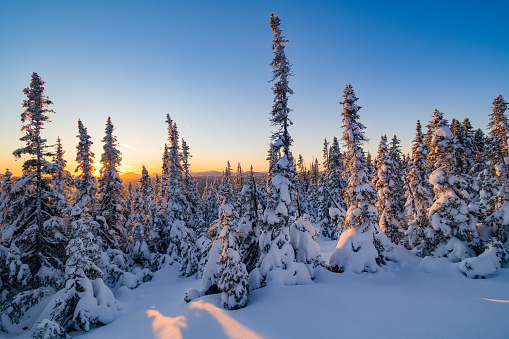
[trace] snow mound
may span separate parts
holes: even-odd
[[[485,251],[477,257],[469,258],[462,260],[459,264],[459,270],[469,278],[477,279],[480,278],[486,278],[494,274],[501,266],[501,262],[509,260],[509,255],[501,243],[495,239],[491,239]]]
[[[322,262],[320,254],[320,247],[314,238],[319,235],[319,229],[313,226],[307,215],[302,216],[304,217],[298,219],[290,228],[290,234],[291,244],[294,249],[296,261],[306,264],[311,278],[315,278],[315,270]]]
[[[419,272],[430,273],[436,272],[439,270],[439,266],[437,262],[439,259],[433,257],[427,256],[426,255],[421,261],[418,267]]]
[[[189,288],[191,289],[188,289],[184,297],[185,302],[188,303],[202,296],[202,293],[201,293],[197,290],[193,288]]]
[[[378,264],[375,259],[379,256],[378,252],[373,243],[374,233],[369,231],[361,232],[354,228],[350,228],[343,232],[337,244],[336,249],[332,254],[329,263],[331,267],[336,268],[338,272],[351,271],[358,273],[364,272],[375,273],[378,269]]]
[[[448,239],[446,243],[441,243],[434,252],[435,256],[447,258],[450,262],[458,262],[465,259],[472,257],[474,253],[465,243],[457,238],[453,237]]]

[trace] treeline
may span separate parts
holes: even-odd
[[[21,177],[15,180],[8,171],[0,178],[0,330],[15,331],[31,328],[33,338],[66,337],[70,331],[90,329],[113,321],[120,309],[112,291],[121,286],[134,288],[151,279],[155,271],[166,265],[174,265],[183,277],[195,275],[204,282],[199,290],[190,289],[185,296],[187,302],[206,294],[219,293],[225,309],[236,309],[248,305],[249,291],[274,282],[289,284],[309,284],[321,267],[337,272],[375,272],[388,261],[397,261],[395,246],[403,246],[417,255],[440,257],[456,262],[467,277],[487,277],[509,259],[506,249],[509,223],[508,148],[509,123],[506,116],[507,104],[500,94],[494,101],[487,135],[472,127],[468,119],[447,121],[437,109],[424,132],[418,120],[411,154],[403,156],[397,135],[390,140],[383,134],[375,159],[363,150],[365,126],[360,122],[358,100],[351,85],[345,87],[342,103],[342,143],[335,137],[331,143],[325,139],[322,164],[315,158],[308,169],[301,156],[296,158],[292,155],[288,98],[293,93],[288,82],[292,67],[285,53],[286,40],[280,28],[280,19],[271,13],[270,26],[274,33],[273,87],[274,99],[270,121],[275,128],[268,153],[269,169],[267,177],[254,177],[252,170],[243,174],[240,163],[235,174],[228,163],[220,182],[210,181],[201,196],[189,171],[190,147],[179,136],[176,123],[167,114],[168,140],[164,147],[161,175],[152,180],[144,167],[139,182],[125,190],[118,173],[121,157],[111,118],[107,118],[99,179],[92,174],[95,156],[91,151],[91,138],[82,122],[78,120],[78,143],[76,148],[77,174],[74,178],[66,169],[65,153],[59,139],[54,148],[40,135],[49,118],[51,101],[44,95],[44,81],[34,72],[23,103],[22,126],[24,147],[13,151],[15,157],[27,156]],[[322,260],[316,238],[320,235],[339,242],[328,263]],[[47,306],[34,311],[43,300]]]

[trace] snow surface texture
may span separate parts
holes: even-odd
[[[376,274],[347,272],[340,274],[320,269],[313,285],[282,286],[272,285],[251,292],[248,307],[230,312],[223,309],[220,294],[204,296],[190,303],[184,303],[183,295],[190,287],[199,288],[201,282],[194,277],[182,278],[176,268],[168,266],[155,273],[153,280],[143,284],[133,291],[124,286],[117,291],[116,298],[122,303],[122,310],[114,322],[99,328],[92,328],[89,333],[75,332],[71,336],[79,335],[79,339],[146,338],[164,339],[209,338],[343,338],[507,338],[509,331],[507,316],[509,312],[509,268],[498,269],[490,279],[468,279],[458,270],[458,264],[446,260],[429,257],[422,259],[397,246],[395,250],[400,261],[381,266]],[[319,239],[323,259],[327,261],[337,242]],[[0,333],[0,338],[12,338],[16,335]],[[29,338],[30,334],[23,334],[20,338]]]

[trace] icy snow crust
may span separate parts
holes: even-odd
[[[399,246],[395,246],[399,262],[380,266],[376,274],[346,272],[339,275],[320,268],[312,285],[283,286],[273,285],[251,291],[249,305],[245,308],[234,311],[223,310],[220,294],[204,296],[189,303],[184,303],[183,296],[187,289],[200,287],[201,281],[193,277],[181,278],[177,268],[167,266],[155,273],[152,281],[143,284],[133,291],[123,286],[117,291],[115,297],[122,305],[122,310],[115,321],[103,327],[91,329],[89,333],[75,332],[70,334],[81,339],[200,338],[330,338],[442,338],[507,338],[509,323],[507,319],[509,303],[509,269],[501,268],[489,279],[468,279],[458,270],[459,264],[431,257],[418,258]],[[336,248],[336,241],[318,240],[323,259],[327,262],[331,253]],[[12,338],[15,336],[1,333],[0,338]],[[24,333],[20,338],[30,338],[29,334]]]

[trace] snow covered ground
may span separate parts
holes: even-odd
[[[156,273],[153,280],[133,290],[123,288],[117,291],[117,298],[122,304],[122,311],[119,318],[109,325],[94,329],[85,334],[76,332],[71,335],[81,339],[146,338],[164,339],[171,338],[340,338],[509,338],[509,268],[499,269],[491,279],[476,280],[467,278],[458,270],[458,265],[440,259],[415,257],[402,248],[397,248],[401,261],[387,265],[374,274],[334,273],[322,269],[312,285],[290,286],[269,286],[251,292],[249,305],[241,310],[227,311],[222,308],[219,295],[204,296],[186,305],[183,298],[187,288],[199,288],[200,282],[193,277],[179,278],[177,269],[167,267]],[[319,240],[323,256],[327,261],[337,242]],[[0,334],[1,338],[11,338],[10,334]],[[29,338],[27,333],[20,338]]]

